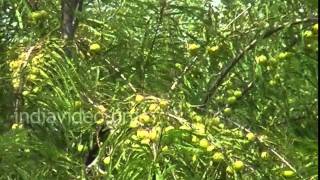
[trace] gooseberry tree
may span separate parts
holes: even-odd
[[[61,179],[234,179],[317,179],[317,126],[318,46],[317,1],[261,1],[253,2],[244,0],[228,1],[116,0],[83,1],[79,0],[65,1],[21,1],[1,1],[0,22],[0,70],[0,122],[4,125],[0,129],[0,177],[6,179],[56,178]]]

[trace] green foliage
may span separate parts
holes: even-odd
[[[83,12],[75,12],[79,22],[73,42],[65,42],[60,35],[60,1],[35,1],[36,6],[27,1],[0,1],[0,56],[0,121],[3,125],[0,129],[0,179],[160,179],[288,179],[318,179],[318,165],[317,149],[318,98],[318,30],[316,25],[318,1],[256,1],[224,1],[215,8],[207,1],[130,0],[84,1]],[[41,111],[42,115],[35,119],[17,120],[17,111],[30,114]],[[97,115],[87,117],[83,113]],[[66,51],[67,45],[71,54]]]

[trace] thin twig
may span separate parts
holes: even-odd
[[[116,72],[120,74],[120,76],[124,81],[128,82],[128,84],[132,91],[135,93],[137,92],[136,88],[132,85],[124,75],[120,72],[119,68],[115,67],[109,60],[105,59],[105,60]]]
[[[295,172],[297,172],[295,168],[282,156],[273,149],[274,148],[268,147],[271,152],[275,155],[285,164],[292,170]]]
[[[153,53],[157,39],[159,38],[160,31],[164,16],[164,13],[167,6],[166,0],[163,0],[163,3],[160,3],[159,17],[158,17],[157,21],[157,25],[154,31],[155,31],[151,44],[150,48],[149,49],[147,56],[144,62],[143,63],[142,67],[143,72],[145,71],[145,67],[148,67],[150,64],[150,59]],[[144,82],[143,84],[144,87]],[[143,80],[144,81],[144,77]]]
[[[197,57],[194,57],[191,61],[184,69],[182,73],[176,78],[175,79],[170,89],[171,91],[174,90],[179,82],[187,72],[194,64],[197,59]]]
[[[25,70],[27,66],[32,59],[31,57],[31,53],[32,53],[36,46],[33,46],[29,48],[25,57],[24,63],[21,65],[19,75],[20,73],[19,80],[19,87],[16,93],[16,97],[14,113],[16,118],[15,121],[18,122],[21,120],[17,118],[21,117],[17,114],[19,114],[21,109],[22,93],[25,81]]]
[[[238,15],[228,24],[222,29],[225,30],[234,22],[242,15],[248,11],[252,6],[250,3],[247,8]]]

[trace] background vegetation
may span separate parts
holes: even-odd
[[[0,124],[0,179],[181,179],[318,179],[318,138],[318,109],[318,27],[317,20],[318,0],[298,1],[263,0],[259,1],[235,0],[210,1],[206,0],[107,0],[87,1],[71,0],[79,6],[64,6],[67,1],[22,0],[0,1]],[[20,119],[13,115],[20,112],[37,113],[39,109],[47,113],[71,114],[79,111],[99,114],[97,118],[87,119],[83,117],[58,117],[50,122],[44,117],[36,124],[27,119]],[[68,25],[61,17],[72,17]],[[67,33],[68,27],[74,28],[75,34]]]

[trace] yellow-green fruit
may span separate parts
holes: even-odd
[[[169,150],[168,146],[164,146],[162,149],[162,152],[167,152]]]
[[[180,63],[176,63],[175,66],[176,68],[181,69],[182,69],[182,65]]]
[[[82,104],[82,102],[80,101],[75,101],[74,106],[74,107],[78,109],[79,108],[81,108]]]
[[[191,55],[195,55],[200,47],[200,45],[194,44],[188,44],[187,46],[187,50]]]
[[[306,49],[311,50],[312,50],[312,44],[306,44]]]
[[[135,128],[139,127],[139,122],[140,121],[134,120],[130,122],[129,127],[131,128]]]
[[[143,129],[139,129],[138,131],[137,129],[137,137],[141,139],[146,138],[150,137],[149,136],[149,132],[148,131]]]
[[[159,104],[161,108],[165,108],[166,107],[170,104],[169,103],[167,100],[160,100]]]
[[[78,143],[77,150],[80,152],[83,150],[84,146],[85,145],[79,144]]]
[[[215,148],[215,146],[214,145],[210,145],[207,147],[207,151],[210,152],[214,150]]]
[[[255,138],[255,134],[254,134],[250,132],[250,134],[249,132],[246,136],[249,141],[254,141],[256,137]]]
[[[234,104],[236,101],[237,100],[235,96],[230,96],[232,97],[228,97],[227,102],[229,104]]]
[[[269,61],[269,65],[272,66],[276,65],[278,62],[278,57],[274,58],[276,57],[271,57]]]
[[[192,140],[191,141],[195,143],[199,141],[200,140],[196,137],[198,136],[192,135]]]
[[[188,51],[190,51],[195,50],[200,48],[200,45],[194,44],[188,44],[187,47]]]
[[[36,87],[31,91],[34,93],[38,93],[40,91],[40,87]]]
[[[312,37],[313,34],[312,31],[308,30],[304,32],[303,35],[305,38],[309,38]]]
[[[39,74],[40,73],[40,69],[37,67],[31,67],[30,73],[35,74]]]
[[[223,123],[221,123],[217,126],[221,129],[225,129],[223,128],[225,127]]]
[[[269,83],[270,86],[274,86],[278,83],[274,80],[270,80]]]
[[[226,108],[223,110],[224,114],[228,115],[231,114],[232,111],[231,108]]]
[[[19,124],[15,123],[11,126],[11,130],[12,128],[13,130],[18,128],[19,126]]]
[[[96,121],[97,126],[98,125],[102,125],[104,123],[104,119],[100,119]]]
[[[90,47],[89,46],[91,52],[100,52],[101,48],[99,44],[95,43],[93,44],[91,44]]]
[[[149,109],[150,112],[156,112],[160,110],[160,106],[157,104],[150,104]]]
[[[193,120],[197,122],[201,122],[202,120],[201,116],[197,115],[196,114],[193,118]]]
[[[194,123],[193,122],[192,127],[195,131],[196,134],[201,135],[205,135],[205,125],[201,123]]]
[[[34,74],[29,74],[29,76],[27,76],[27,80],[31,82],[32,82],[37,80],[37,76]]]
[[[229,89],[228,91],[227,89],[227,94],[229,95],[233,95],[234,94],[234,90]]]
[[[312,29],[314,33],[318,33],[318,22],[316,25],[315,23],[312,27]]]
[[[282,172],[282,175],[285,177],[293,177],[295,174],[296,173],[290,170],[286,170]]]
[[[22,92],[23,97],[24,96],[28,96],[30,93],[30,91],[26,91],[28,90]]]
[[[232,164],[234,170],[239,171],[243,169],[244,167],[244,163],[241,161],[238,160],[234,162],[233,165]]]
[[[209,47],[207,50],[209,54],[213,54],[217,51],[219,50],[219,46],[211,46],[213,47]]]
[[[233,134],[239,137],[243,137],[243,134],[241,130],[236,130],[236,132],[235,130]]]
[[[32,20],[36,20],[47,17],[48,15],[48,13],[44,10],[40,10],[42,11],[36,11],[31,13],[31,18]]]
[[[141,140],[141,144],[149,145],[150,141],[150,139],[146,139],[148,138]]]
[[[261,56],[256,56],[255,59],[257,64],[263,65],[267,63],[267,57],[264,55],[259,55]]]
[[[35,20],[39,18],[41,15],[39,12],[35,11],[36,12],[32,12],[30,16],[31,18],[31,19]]]
[[[209,143],[207,139],[201,139],[199,143],[200,147],[207,148],[209,145]]]
[[[221,96],[217,96],[216,101],[221,103],[222,101],[223,103],[223,97]]]
[[[103,159],[103,163],[106,165],[110,164],[111,158],[108,156]]]
[[[97,105],[96,108],[97,109],[99,113],[103,114],[106,113],[107,109],[102,105]]]
[[[77,148],[78,152],[83,152],[87,150],[87,147],[85,145],[79,144],[78,143]]]
[[[279,53],[279,55],[277,57],[277,59],[282,60],[286,59],[289,55],[289,53],[287,52],[283,52]]]
[[[259,141],[263,142],[267,142],[265,141],[269,138],[265,135],[261,135],[259,138]]]
[[[224,155],[222,153],[218,152],[216,153],[214,153],[213,157],[213,161],[216,162],[220,162],[224,160]]]
[[[140,122],[144,123],[148,123],[151,122],[151,119],[149,115],[145,114],[141,114],[138,118]]]
[[[234,170],[231,166],[227,166],[226,171],[228,174],[234,174]]]
[[[218,117],[214,117],[210,120],[209,124],[210,123],[215,126],[218,126],[220,122],[220,118]]]
[[[194,163],[197,159],[197,156],[195,155],[192,156],[192,160]]]
[[[144,96],[140,95],[136,95],[135,100],[138,104],[139,103],[143,101],[144,100]]]
[[[47,11],[43,10],[41,10],[40,13],[42,16],[43,17],[47,17],[48,15]]]
[[[192,111],[189,113],[190,118],[191,117],[192,118],[196,116],[198,114],[196,112]],[[190,107],[188,103],[187,106],[189,109],[191,106]]]
[[[150,131],[152,132],[149,132],[149,136],[148,136],[150,140],[156,140],[158,138],[158,134],[156,128],[154,128]]]
[[[265,151],[261,153],[261,159],[266,160],[270,157],[269,156],[268,152],[265,152]]]
[[[24,152],[29,153],[30,151],[30,149],[25,149]]]
[[[233,93],[236,98],[238,98],[242,96],[242,92],[239,90],[237,90]]]

